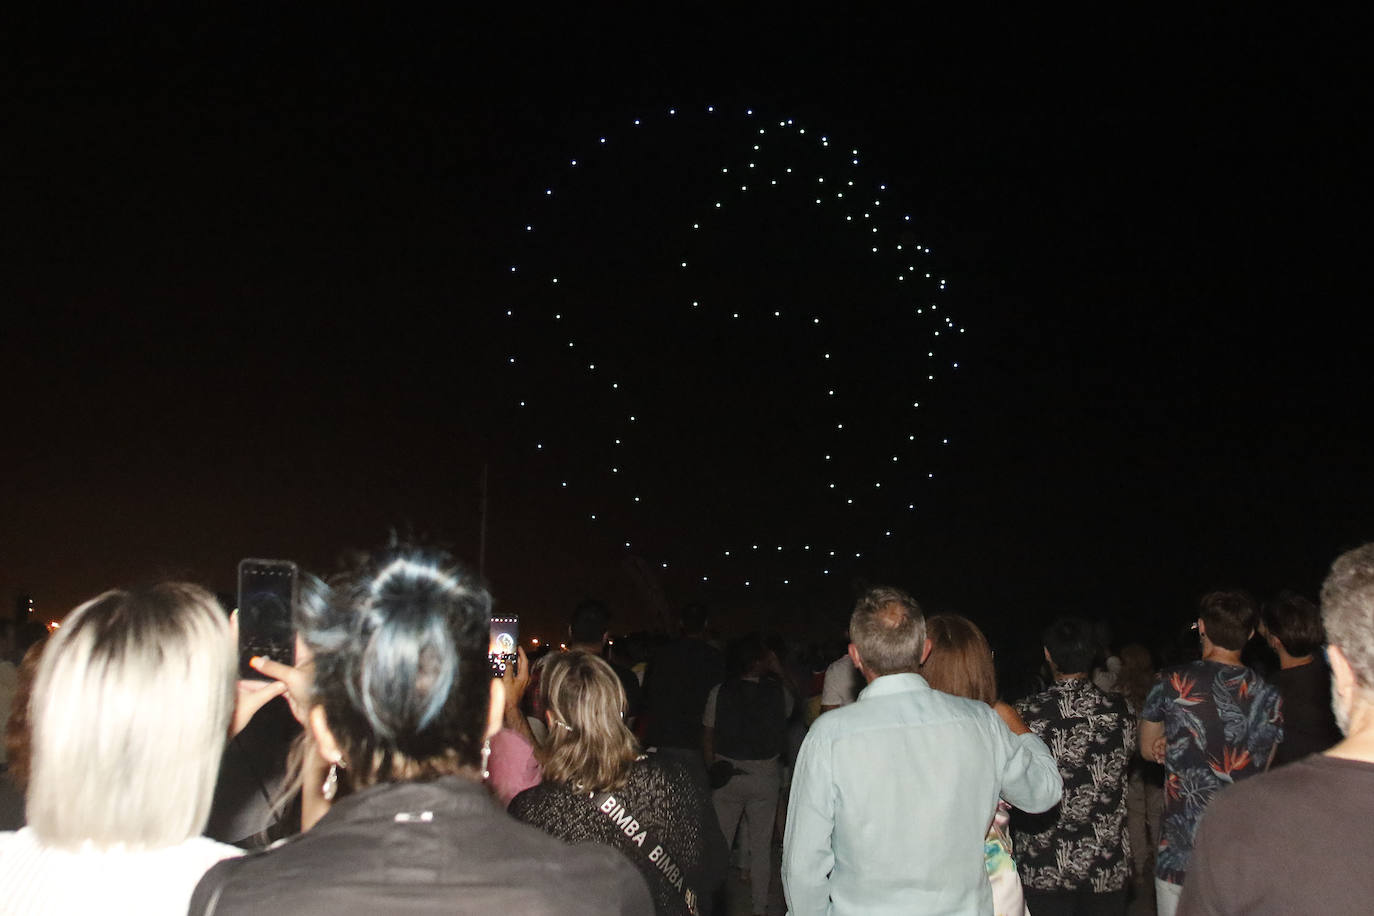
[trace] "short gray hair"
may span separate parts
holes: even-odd
[[[900,589],[881,586],[871,589],[860,598],[851,616],[849,628],[850,637],[865,667],[876,676],[917,671],[926,638],[925,618],[920,607],[912,597]]]
[[[88,841],[101,848],[123,843],[133,848],[160,848],[200,835],[206,825],[234,701],[236,654],[226,614],[208,590],[185,583],[164,583],[145,589],[106,592],[73,610],[54,633],[41,658],[32,696],[33,758],[26,808],[27,820],[44,844],[73,849]]]
[[[1349,662],[1359,685],[1367,692],[1374,691],[1374,542],[1344,553],[1335,560],[1321,590],[1322,617],[1329,643],[1339,647]]]

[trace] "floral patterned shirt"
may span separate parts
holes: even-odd
[[[1014,822],[1017,858],[1023,885],[1039,891],[1083,891],[1103,893],[1123,889],[1128,879],[1131,859],[1126,824],[1126,793],[1128,765],[1137,746],[1137,723],[1122,695],[1105,693],[1086,677],[1058,681],[1047,690],[1018,702],[1016,708],[1032,731],[1050,747],[1064,782],[1062,802],[1041,816],[1018,812]]]
[[[1235,781],[1263,772],[1283,734],[1279,691],[1247,667],[1202,660],[1163,670],[1146,700],[1141,719],[1163,723],[1167,743],[1164,806],[1156,866],[1157,877],[1172,884],[1183,884],[1191,856],[1194,836],[1203,813],[1216,792]]]

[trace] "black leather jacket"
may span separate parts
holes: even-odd
[[[569,846],[506,815],[481,785],[456,776],[431,782],[378,785],[341,800],[309,831],[265,852],[222,862],[203,877],[188,908],[191,916],[261,916],[265,913],[333,915],[394,913],[419,914],[650,914],[654,907],[639,872],[616,850],[602,846]]]

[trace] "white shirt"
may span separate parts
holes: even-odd
[[[88,844],[77,850],[56,849],[43,845],[28,826],[16,832],[0,832],[0,913],[4,916],[89,916],[100,913],[115,916],[185,916],[194,888],[207,870],[219,861],[244,854],[240,849],[198,836],[177,845],[156,850],[98,849]]]
[[[1056,762],[1046,745],[1033,734],[1014,735],[988,704],[933,691],[920,675],[905,673],[876,678],[851,705],[819,716],[806,737],[796,763],[789,803],[781,875],[790,913],[867,916],[918,913],[934,916],[979,916],[993,912],[993,900],[985,866],[984,841],[1000,796],[1029,813],[1047,810],[1060,800],[1063,786]]]
[[[828,666],[824,675],[821,703],[822,707],[836,707],[848,705],[854,702],[863,685],[861,676],[847,653]]]

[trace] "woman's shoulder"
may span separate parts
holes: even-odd
[[[507,812],[518,820],[529,820],[533,815],[552,806],[561,805],[574,796],[571,788],[564,783],[546,780],[515,795],[507,807]]]

